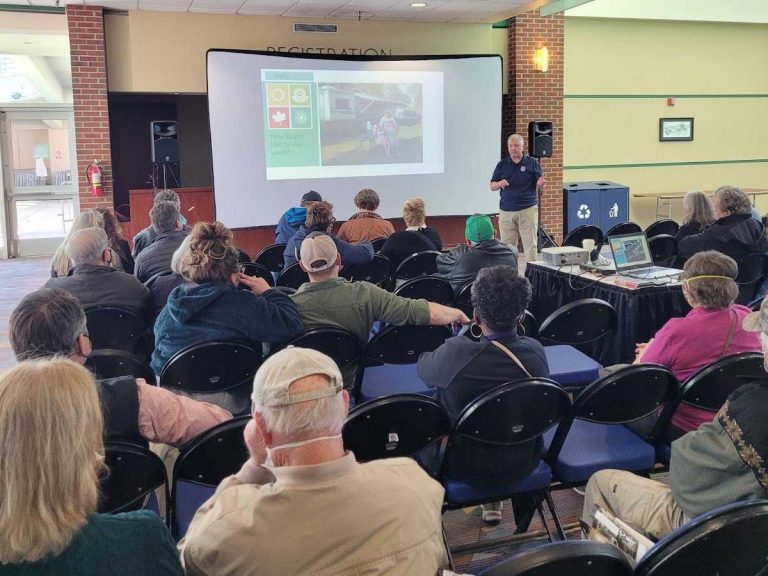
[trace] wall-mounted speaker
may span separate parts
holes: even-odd
[[[533,121],[528,123],[528,137],[529,155],[533,157],[549,157],[552,155],[553,143],[553,126],[552,122],[544,121]]]
[[[178,123],[175,121],[151,121],[151,155],[152,163],[159,164],[171,164],[179,162],[179,144]]]

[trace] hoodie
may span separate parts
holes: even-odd
[[[366,264],[372,261],[374,253],[372,245],[369,240],[363,241],[358,244],[351,244],[328,234],[334,240],[337,250],[341,257],[342,265],[351,265]],[[308,235],[312,232],[306,226],[302,225],[294,236],[288,241],[284,254],[284,269],[297,262],[303,240]]]
[[[184,284],[175,288],[169,296],[167,304],[155,322],[155,348],[152,355],[151,366],[155,374],[160,374],[165,363],[177,352],[193,344],[221,340],[244,340],[281,344],[302,333],[304,328],[300,313],[289,296],[277,290],[271,289],[258,296],[249,291],[242,291],[232,284],[207,282],[202,284]]]
[[[750,213],[744,214],[734,214],[720,218],[699,233],[688,236],[681,240],[678,247],[680,257],[685,260],[696,253],[708,250],[715,250],[737,260],[741,257],[751,253],[763,253],[768,252],[768,242],[763,225],[752,217]]]
[[[275,244],[285,244],[290,240],[304,222],[306,218],[306,207],[292,207],[283,214],[278,222],[275,232]]]

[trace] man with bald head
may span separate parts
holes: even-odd
[[[73,265],[71,276],[52,278],[45,284],[45,288],[60,288],[69,292],[79,300],[84,309],[100,306],[114,306],[124,308],[140,315],[145,312],[149,291],[134,276],[110,267],[112,253],[109,248],[108,239],[104,230],[97,228],[86,228],[73,233],[67,242],[66,251]]]
[[[315,350],[289,347],[268,358],[255,375],[253,395],[253,420],[245,427],[245,440],[251,456],[239,472],[223,480],[213,497],[199,509],[179,547],[187,576],[280,576],[304,574],[353,575],[435,575],[448,561],[442,538],[441,517],[443,489],[410,458],[395,458],[359,464],[352,453],[345,451],[341,433],[350,402],[338,368],[330,358]]]
[[[527,263],[537,259],[538,195],[546,183],[538,160],[524,154],[524,138],[518,134],[511,134],[508,139],[507,144],[509,155],[497,164],[490,182],[490,191],[500,191],[499,229],[501,241],[517,248],[518,239],[521,239]]]

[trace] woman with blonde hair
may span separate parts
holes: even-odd
[[[0,547],[0,573],[26,575],[128,576],[140,574],[179,575],[183,573],[170,535],[159,517],[147,510],[111,515],[96,513],[98,498],[98,478],[104,469],[104,455],[102,419],[96,386],[91,373],[73,361],[59,358],[51,360],[27,360],[0,376]]]
[[[65,239],[55,252],[51,262],[51,277],[55,278],[67,276],[72,268],[72,264],[66,250],[69,239],[74,232],[87,228],[98,228],[105,229],[104,215],[97,210],[85,210],[79,213]],[[123,270],[119,255],[110,248],[112,252],[112,267],[119,270]]]
[[[422,198],[417,197],[406,200],[403,206],[403,218],[406,225],[406,230],[393,233],[381,248],[380,253],[390,259],[396,267],[406,258],[414,253],[433,250],[442,251],[442,242],[438,232],[426,225],[425,204]]]
[[[281,344],[300,334],[304,328],[301,316],[290,297],[281,291],[273,289],[261,278],[251,277],[239,272],[238,251],[232,244],[232,232],[220,222],[198,222],[189,234],[188,247],[181,255],[178,270],[186,282],[173,289],[155,324],[155,349],[152,356],[151,366],[158,375],[173,354],[186,347],[201,342],[238,339]],[[248,287],[250,291],[238,290],[239,282]]]
[[[682,200],[684,211],[683,223],[675,237],[678,242],[684,238],[693,234],[697,234],[714,222],[715,218],[712,202],[709,196],[703,192],[696,190],[687,192]]]

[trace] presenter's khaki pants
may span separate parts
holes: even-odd
[[[518,238],[522,240],[523,249],[527,262],[529,262],[537,260],[537,238],[538,216],[538,205],[533,206],[519,211],[500,211],[499,216],[499,226],[501,241],[517,248],[518,244]]]
[[[602,470],[592,475],[586,487],[582,519],[591,525],[596,505],[634,527],[642,530],[658,539],[681,526],[685,521],[684,513],[673,499],[670,487],[666,484],[625,471],[611,470]]]

